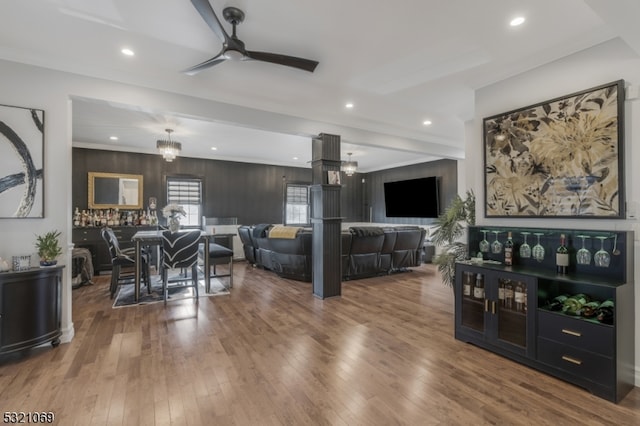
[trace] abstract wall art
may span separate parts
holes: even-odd
[[[0,218],[44,218],[44,110],[12,106],[0,105]]]

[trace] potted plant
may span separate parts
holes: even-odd
[[[50,266],[58,264],[56,258],[62,254],[62,249],[59,243],[60,231],[54,230],[55,231],[50,231],[43,235],[36,235],[36,241],[35,245],[40,261],[40,266]]]
[[[444,283],[453,287],[455,280],[455,261],[464,260],[467,256],[468,248],[465,241],[460,241],[460,237],[464,234],[467,225],[475,225],[475,196],[472,190],[468,190],[464,200],[457,194],[445,211],[437,220],[438,229],[432,234],[432,240],[435,245],[442,246],[442,253],[435,258],[434,263],[437,264]]]

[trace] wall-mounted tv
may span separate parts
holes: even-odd
[[[433,176],[422,178],[390,182],[384,182],[385,210],[386,208],[386,217],[420,218],[438,218],[440,211],[439,204],[439,181],[438,177]]]

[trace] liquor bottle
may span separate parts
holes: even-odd
[[[477,274],[476,279],[475,288],[474,286],[473,292],[474,298],[479,299],[484,299],[485,294],[484,287],[484,280],[482,274]]]
[[[556,250],[556,257],[557,273],[562,274],[567,274],[569,265],[569,253],[567,248],[565,244],[565,234],[560,234],[560,246]]]
[[[515,289],[514,293],[515,307],[516,311],[523,312],[526,310],[524,308],[526,296],[526,288],[522,282],[516,281]]]
[[[504,248],[505,258],[504,262],[506,266],[511,266],[513,263],[513,254],[514,244],[512,238],[512,232],[509,231],[508,234],[507,240],[505,243]]]
[[[589,302],[590,300],[589,296],[582,294],[576,294],[566,299],[563,306],[563,312],[570,315],[578,315],[578,311],[580,310],[582,306]]]
[[[568,299],[569,295],[565,294],[554,297],[550,302],[549,301],[545,308],[552,311],[559,311],[563,310],[564,302]]]
[[[514,306],[514,289],[511,280],[506,280],[505,285],[505,295],[504,293],[505,308],[508,309],[512,310]]]
[[[505,283],[509,280],[500,279],[499,282],[498,294],[499,302],[499,306],[504,306],[505,302]]]
[[[613,324],[614,320],[614,304],[613,300],[609,299],[601,304],[597,309],[596,318],[599,322],[606,324]]]
[[[81,226],[80,225],[80,213],[78,207],[75,208],[74,217],[74,221],[73,223],[75,227]]]
[[[464,276],[463,292],[463,296],[467,297],[471,297],[472,292],[472,288],[473,274],[468,272],[465,272],[463,276]]]

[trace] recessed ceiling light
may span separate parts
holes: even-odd
[[[211,147],[211,150],[216,151],[217,149],[217,147]]]
[[[423,120],[423,125],[426,126],[430,126],[432,123],[433,122],[429,120],[425,120],[424,122]]]
[[[116,136],[110,136],[109,139],[114,141],[118,140],[118,137]]]
[[[510,21],[510,26],[518,26],[524,23],[525,22],[525,18],[520,16],[515,18]]]
[[[346,103],[345,106],[346,108],[351,109],[354,107],[354,104],[350,102],[348,103]]]
[[[293,157],[293,160],[298,160],[298,157]]]
[[[135,55],[134,51],[128,48],[123,48],[121,51],[121,53],[127,56],[133,56]]]

